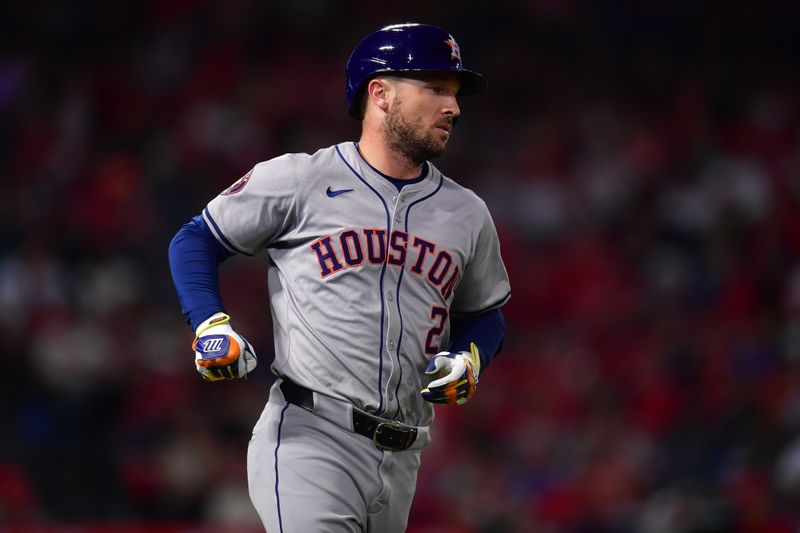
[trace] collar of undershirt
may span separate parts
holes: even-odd
[[[379,175],[391,183],[400,191],[404,186],[418,183],[424,180],[428,174],[428,163],[426,162],[422,167],[421,173],[418,177],[411,179],[403,179],[395,178],[385,174],[370,164],[361,154],[358,141],[355,145],[357,151],[362,160],[374,171]]]

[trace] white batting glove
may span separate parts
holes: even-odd
[[[195,362],[197,370],[206,381],[230,380],[246,378],[247,374],[256,368],[257,360],[254,350],[248,341],[234,331],[230,324],[230,318],[226,313],[218,312],[199,325],[196,331],[196,337],[192,345],[195,352]]]
[[[424,400],[434,403],[453,405],[462,405],[468,402],[474,394],[478,384],[481,364],[478,347],[471,342],[470,351],[452,352],[443,351],[431,358],[426,371],[427,375],[442,376],[429,383],[428,387],[421,391]]]

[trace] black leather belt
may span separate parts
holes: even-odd
[[[377,447],[384,450],[397,451],[404,450],[410,447],[416,439],[418,432],[417,428],[405,425],[398,422],[384,419],[353,409],[353,424],[354,432],[371,439]],[[312,391],[304,387],[284,379],[280,386],[282,392],[287,402],[294,404],[309,411],[313,411],[314,404]]]

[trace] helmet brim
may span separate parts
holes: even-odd
[[[481,74],[469,69],[462,68],[458,69],[440,70],[416,69],[388,69],[376,71],[361,83],[361,87],[357,90],[351,106],[348,110],[348,114],[354,118],[361,119],[360,113],[358,109],[361,91],[372,78],[384,74],[396,74],[402,76],[403,73],[446,73],[451,72],[456,74],[459,79],[460,84],[458,96],[474,95],[483,92],[488,87],[488,83],[485,77]]]
[[[457,69],[445,69],[441,70],[431,69],[388,69],[376,71],[369,79],[382,74],[397,74],[401,76],[404,73],[416,73],[423,74],[428,73],[432,74],[441,73],[455,73],[459,79],[460,85],[458,95],[470,95],[479,93],[483,91],[487,88],[488,84],[485,77],[476,71],[464,68]]]
[[[456,72],[460,80],[460,88],[458,94],[461,95],[471,95],[481,93],[488,87],[488,83],[485,77],[481,74],[475,71],[467,69],[461,69]]]

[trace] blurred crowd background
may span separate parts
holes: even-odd
[[[173,234],[209,200],[260,161],[288,152],[307,152],[358,136],[359,125],[345,114],[343,65],[360,37],[388,23],[415,20],[440,24],[459,39],[466,65],[488,75],[489,92],[461,100],[463,116],[439,168],[485,198],[495,218],[513,290],[504,351],[483,376],[479,393],[467,407],[438,410],[434,444],[426,450],[408,531],[450,533],[571,532],[791,532],[800,528],[800,77],[798,72],[800,4],[792,0],[754,3],[650,0],[580,3],[575,0],[498,1],[480,4],[413,1],[390,4],[313,0],[290,2],[161,0],[134,2],[13,2],[0,8],[0,389],[0,531],[139,525],[146,530],[257,531],[259,525],[246,493],[245,452],[251,429],[265,402],[273,350],[266,298],[265,259],[230,259],[223,267],[222,293],[239,329],[255,344],[262,365],[248,383],[204,384],[192,367],[191,334],[180,312],[170,280],[165,250]]]

